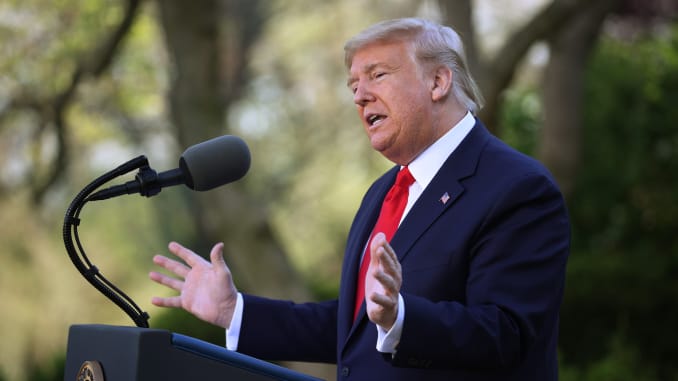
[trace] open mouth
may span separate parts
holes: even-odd
[[[380,124],[386,117],[385,115],[377,114],[370,114],[366,119],[367,122],[369,126],[374,126]]]

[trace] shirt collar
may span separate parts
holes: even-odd
[[[413,176],[422,189],[425,189],[442,166],[447,159],[454,151],[471,130],[475,124],[475,119],[471,113],[467,112],[465,116],[444,135],[431,145],[409,164],[408,167]]]

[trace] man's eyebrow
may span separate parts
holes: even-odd
[[[385,65],[385,64],[378,62],[377,63],[373,63],[369,64],[366,65],[362,68],[361,73],[368,73],[372,71],[379,66]],[[347,87],[351,87],[352,84],[356,81],[357,81],[357,77],[352,76],[347,79],[347,84],[346,82]]]

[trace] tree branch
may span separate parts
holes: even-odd
[[[512,81],[516,68],[529,49],[536,41],[548,39],[562,28],[576,15],[587,11],[593,2],[585,0],[555,0],[546,6],[528,22],[512,34],[506,41],[493,59],[483,65],[485,68],[484,72],[486,76],[480,82],[481,89],[486,99],[485,109],[481,111],[481,116],[491,128],[497,132],[498,114],[501,93]]]
[[[25,99],[14,102],[9,106],[16,108],[24,107],[36,110],[40,110],[42,119],[46,124],[53,123],[57,138],[56,157],[53,163],[51,170],[47,171],[44,179],[40,179],[35,176],[31,179],[32,197],[35,203],[39,203],[43,198],[45,193],[65,171],[68,164],[69,152],[66,136],[68,125],[65,116],[66,110],[73,100],[79,86],[85,78],[90,77],[96,78],[101,76],[111,64],[124,39],[128,34],[135,20],[141,0],[128,0],[123,18],[104,43],[87,55],[80,59],[72,74],[70,83],[64,90],[57,94],[53,98],[42,101]]]

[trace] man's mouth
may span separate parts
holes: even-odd
[[[385,115],[377,114],[370,114],[366,119],[367,122],[370,127],[380,124],[386,117]]]

